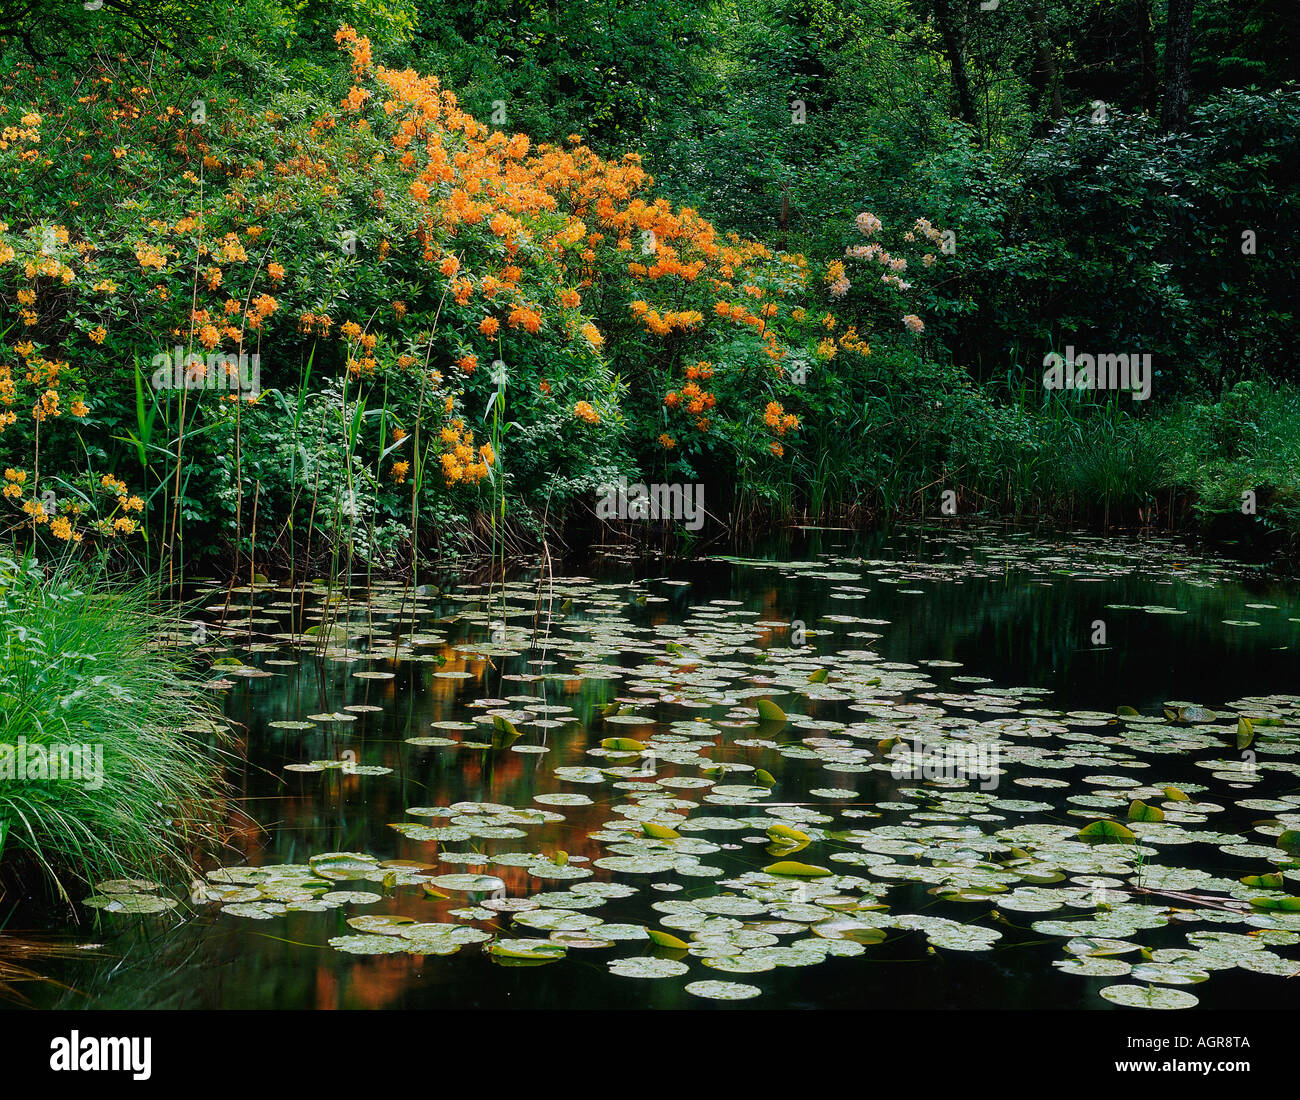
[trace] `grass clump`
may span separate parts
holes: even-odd
[[[69,887],[109,878],[186,873],[212,832],[220,797],[221,716],[181,657],[159,641],[166,626],[141,588],[111,588],[94,574],[67,565],[51,572],[34,561],[0,555],[0,856],[0,875],[30,890],[33,877],[60,900],[70,901]]]

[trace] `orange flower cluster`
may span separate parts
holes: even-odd
[[[474,485],[488,476],[489,467],[495,464],[496,456],[490,443],[485,443],[475,450],[473,431],[465,426],[463,420],[456,418],[440,431],[440,440],[448,449],[439,456],[446,484],[449,488],[458,484]],[[449,397],[447,404],[449,410],[453,399]]]
[[[303,312],[299,318],[299,331],[309,334],[319,331],[319,335],[328,335],[334,321],[326,315],[318,315],[311,312]],[[235,302],[236,310],[239,303]]]
[[[348,50],[352,58],[352,68],[354,76],[359,78],[365,75],[370,71],[372,63],[371,43],[368,37],[358,35],[356,31],[350,26],[344,25],[334,36],[335,41]]]
[[[785,413],[782,404],[771,400],[766,406],[763,418],[765,424],[778,435],[783,435],[788,431],[797,431],[799,427],[799,420],[795,414]]]
[[[711,379],[714,372],[710,363],[703,360],[685,367],[685,373],[688,380],[679,391],[671,391],[664,397],[664,404],[670,409],[680,409],[690,415],[697,417],[695,426],[700,432],[708,431],[709,421],[702,414],[714,407],[717,400],[716,395],[700,386],[699,382]]]
[[[542,319],[540,314],[534,310],[523,306],[517,306],[510,311],[506,323],[512,328],[522,328],[530,334],[535,334],[541,329]]]
[[[594,407],[584,400],[580,400],[575,405],[573,409],[573,415],[578,419],[590,424],[599,423],[600,417]]]
[[[703,314],[696,310],[667,311],[661,315],[657,310],[653,309],[643,300],[636,300],[629,304],[631,311],[644,325],[647,330],[656,335],[669,335],[674,328],[686,330],[703,322]]]
[[[764,424],[777,436],[783,436],[790,431],[799,431],[799,418],[794,414],[786,413],[781,403],[771,400],[766,406],[763,417]],[[769,449],[774,456],[783,458],[784,448],[778,439],[773,439],[769,445]]]

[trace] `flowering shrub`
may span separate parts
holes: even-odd
[[[338,378],[338,414],[318,426],[359,460],[377,506],[394,516],[416,498],[460,497],[467,513],[481,492],[506,491],[535,506],[563,486],[554,508],[598,483],[598,471],[671,461],[678,472],[727,478],[785,460],[807,410],[817,409],[818,364],[870,356],[867,340],[831,310],[875,264],[896,319],[911,287],[909,260],[876,242],[853,246],[815,275],[809,260],[719,231],[696,211],[656,197],[638,155],[601,159],[575,134],[559,145],[537,145],[471,118],[436,78],[378,64],[370,41],[345,24],[334,37],[347,59],[346,76],[331,103],[291,90],[256,105],[224,92],[203,96],[177,62],[166,81],[135,81],[127,57],[115,71],[96,66],[72,96],[68,85],[20,74],[28,105],[0,107],[0,172],[6,187],[32,198],[33,220],[14,229],[0,223],[0,304],[17,309],[16,338],[0,362],[0,459],[27,478],[9,480],[6,498],[44,524],[41,424],[66,414],[81,421],[81,452],[65,437],[52,467],[61,473],[99,463],[111,477],[134,453],[146,482],[142,497],[122,489],[115,509],[85,530],[130,534],[140,518],[213,524],[224,537],[243,538],[245,502],[262,492],[257,435],[245,431],[245,414],[275,395]],[[224,386],[193,386],[204,358],[259,365],[260,385],[250,387],[232,366]],[[87,498],[59,479],[57,538],[75,540]],[[290,522],[294,505],[271,494],[260,502],[259,526],[273,538]],[[933,264],[938,231],[921,218],[903,239],[929,248],[920,263]],[[878,218],[862,213],[856,231],[873,238],[885,231]],[[299,418],[305,392],[267,413]],[[156,416],[168,431],[161,446],[145,442]],[[153,388],[140,386],[140,360],[152,363]],[[901,322],[913,334],[924,324],[910,313]]]

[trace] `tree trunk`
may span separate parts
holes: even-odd
[[[962,37],[953,16],[950,0],[934,0],[934,12],[944,43],[949,63],[961,117],[980,136],[980,124],[964,55]]]
[[[1159,102],[1159,94],[1155,29],[1150,0],[1136,0],[1136,11],[1140,48],[1140,101],[1144,110],[1152,114],[1156,112]]]
[[[1043,6],[1042,2],[1035,2],[1029,7],[1028,18],[1032,29],[1034,49],[1034,60],[1030,74],[1030,100],[1033,113],[1037,117],[1045,92],[1049,97],[1048,116],[1052,122],[1060,119],[1064,113],[1058,77],[1058,70],[1047,32]]]
[[[1161,115],[1161,126],[1165,133],[1183,129],[1187,123],[1190,101],[1190,65],[1192,20],[1195,0],[1169,0],[1169,10],[1165,54],[1165,89]]]

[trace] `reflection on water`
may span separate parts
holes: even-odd
[[[1214,1007],[1280,1004],[1299,926],[1291,913],[1250,916],[1249,897],[1288,893],[1238,883],[1285,860],[1275,840],[1300,812],[1292,761],[1297,703],[1294,692],[1299,604],[1295,582],[1243,581],[1238,565],[1215,566],[1167,543],[1090,539],[1040,542],[1023,533],[908,531],[867,539],[826,531],[736,557],[667,564],[611,554],[583,564],[584,576],[514,578],[508,586],[410,590],[382,585],[344,601],[272,587],[204,593],[209,656],[239,659],[214,668],[247,751],[226,867],[302,865],[324,853],[344,852],[423,866],[328,884],[378,899],[291,912],[248,877],[223,884],[243,894],[152,918],[106,914],[99,934],[114,956],[59,965],[55,975],[75,992],[40,991],[39,1003],[121,1008],[705,1007],[686,985],[717,980],[760,990],[743,1007],[1110,1007],[1100,989],[1153,981]],[[476,943],[445,955],[353,955],[328,944],[361,933],[348,919],[385,914],[529,939],[582,940],[546,966],[504,967]],[[465,872],[496,875],[511,900],[545,895],[537,912],[592,913],[605,926],[656,927],[696,946],[692,954],[622,937],[599,946],[601,924],[552,932],[478,906],[492,893],[423,887],[427,880]],[[1088,848],[1073,834],[1100,817],[1124,821],[1133,797],[1164,808],[1164,821],[1134,826],[1143,844]],[[781,858],[824,867],[836,877],[782,882],[760,872]],[[1161,713],[1171,699],[1218,710],[1217,722],[1172,724]],[[625,977],[611,960],[671,959],[672,977]],[[1275,719],[1242,754],[1232,739],[1239,712]],[[779,822],[813,839],[790,855],[769,846],[766,830]],[[576,883],[616,883],[633,889],[588,909]],[[977,748],[994,772],[954,776],[944,767]],[[1091,951],[1071,923],[1101,917],[1095,938],[1130,946]],[[788,712],[784,727],[756,723],[755,700],[767,697]],[[820,914],[851,926],[849,935],[810,933]],[[1176,892],[1228,898],[1235,910],[1176,900]],[[615,737],[635,739],[654,756],[600,748]],[[642,836],[646,820],[681,834],[678,840]],[[1138,873],[1165,894],[1133,895]],[[1188,806],[1167,800],[1165,786],[1189,793]],[[550,821],[504,811],[541,810]]]

